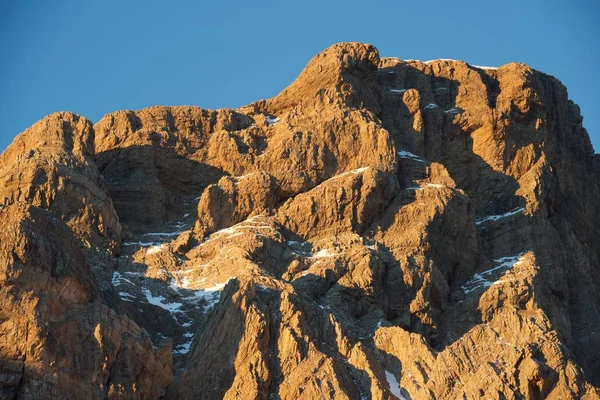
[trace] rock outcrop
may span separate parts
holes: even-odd
[[[170,349],[164,354],[156,353],[148,334],[122,310],[119,297],[110,283],[115,261],[114,257],[120,247],[121,226],[94,160],[94,130],[89,120],[67,113],[59,113],[47,117],[19,136],[1,157],[0,179],[2,183],[0,195],[4,200],[0,210],[0,298],[2,302],[0,324],[0,394],[4,398],[83,398],[161,396],[172,378]]]
[[[600,169],[577,106],[569,100],[564,86],[557,79],[517,62],[497,68],[474,67],[462,61],[442,60],[425,62],[380,57],[374,46],[341,42],[315,56],[296,80],[276,97],[233,110],[206,110],[195,107],[157,107],[109,114],[95,125],[73,113],[52,114],[21,134],[0,158],[0,395],[7,398],[85,398],[480,399],[561,399],[600,398],[600,229]]]

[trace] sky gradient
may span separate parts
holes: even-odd
[[[596,0],[561,1],[557,0],[453,1],[366,1],[242,2],[162,1],[62,0],[48,1],[0,0],[0,143],[0,151],[4,150],[16,135],[46,115],[58,111],[72,111],[97,122],[104,114],[121,109],[138,109],[153,105],[197,105],[204,108],[234,108],[259,99],[272,97],[293,81],[312,56],[335,42],[358,41],[374,44],[383,56],[427,60],[441,58],[461,59],[475,65],[498,66],[514,61],[522,62],[558,78],[567,86],[570,98],[581,106],[585,126],[598,153],[600,149],[600,80],[594,73],[600,65],[600,2]]]

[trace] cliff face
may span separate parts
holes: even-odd
[[[374,46],[355,43],[334,45],[312,59],[297,79],[277,97],[233,110],[205,110],[195,107],[159,107],[109,114],[94,126],[84,118],[68,113],[50,115],[19,136],[0,158],[0,395],[9,398],[311,398],[438,399],[599,398],[600,368],[600,192],[599,156],[594,153],[577,106],[568,99],[566,88],[554,78],[517,63],[491,69],[451,60],[425,62],[380,58]]]

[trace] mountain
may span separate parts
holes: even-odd
[[[600,399],[600,155],[595,155],[577,106],[557,79],[517,62],[493,69],[452,60],[419,61],[380,57],[375,46],[341,42],[313,57],[299,77],[276,97],[236,109],[207,110],[196,107],[159,107],[111,113],[94,125],[86,118],[66,112],[49,115],[18,136],[0,158],[0,398],[28,399],[124,398],[129,399],[326,399]]]

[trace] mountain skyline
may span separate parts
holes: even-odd
[[[214,399],[397,399],[401,400],[510,399],[600,399],[600,208],[600,155],[594,153],[578,107],[568,99],[566,86],[553,77],[516,62],[497,68],[475,67],[459,60],[409,61],[383,57],[370,43],[336,43],[313,57],[294,80],[276,96],[234,109],[208,110],[193,106],[157,107],[111,112],[95,124],[82,116],[66,112],[49,114],[21,134],[0,156],[0,341],[0,398]]]
[[[52,112],[71,111],[97,122],[106,114],[121,109],[140,109],[155,105],[194,105],[210,109],[239,107],[257,99],[273,97],[289,83],[312,56],[335,42],[360,41],[377,45],[382,56],[427,60],[445,58],[462,60],[474,65],[500,66],[512,62],[521,62],[558,78],[568,87],[570,98],[581,107],[586,128],[596,149],[600,148],[600,81],[590,74],[600,62],[597,38],[600,34],[595,18],[600,8],[597,2],[507,1],[497,6],[474,1],[451,2],[379,2],[367,7],[361,2],[309,2],[300,7],[274,2],[242,3],[202,3],[183,1],[176,7],[167,7],[160,1],[134,2],[82,2],[62,0],[36,4],[7,0],[0,3],[0,47],[5,51],[0,61],[0,119],[4,122],[0,138],[0,151],[4,150],[18,133]]]

